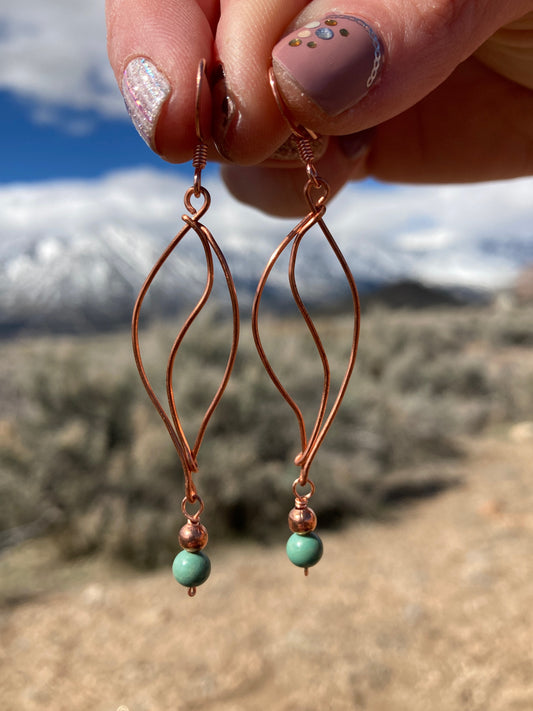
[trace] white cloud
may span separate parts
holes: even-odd
[[[361,278],[392,278],[408,276],[442,284],[492,288],[509,283],[521,268],[533,262],[533,208],[530,197],[533,191],[533,178],[466,186],[405,187],[384,188],[379,186],[353,185],[328,208],[326,222],[345,253],[355,276]],[[114,173],[99,179],[0,186],[0,262],[10,263],[22,252],[42,263],[38,253],[39,244],[48,256],[68,251],[75,242],[86,250],[99,243],[109,249],[115,247],[142,271],[147,269],[156,252],[180,228],[183,191],[191,182],[181,174],[150,170],[133,170]],[[222,185],[214,170],[205,176],[205,183],[212,192],[213,204],[204,221],[212,229],[236,272],[253,279],[271,252],[294,223],[267,217],[234,201]],[[307,250],[313,270],[319,275],[327,266],[319,242],[309,240]],[[301,253],[305,260],[305,243]]]
[[[436,225],[432,228],[416,230],[416,232],[410,231],[404,234],[398,233],[397,242],[398,247],[407,251],[416,251],[425,250],[432,251],[439,250],[449,245],[454,241],[456,236],[454,232],[448,229]]]
[[[17,0],[10,3],[4,2],[0,12],[0,51],[2,58],[0,65],[0,89],[8,90],[31,103],[35,121],[56,122],[59,109],[65,108],[82,111],[93,111],[105,117],[125,116],[123,104],[107,60],[106,47],[104,0]],[[73,119],[74,129],[79,126],[79,119]]]
[[[524,265],[533,263],[533,205],[531,200],[532,178],[464,185],[425,186],[421,187],[399,186],[382,190],[366,190],[360,195],[357,185],[346,188],[352,196],[344,201],[351,206],[349,212],[342,209],[342,195],[330,209],[330,221],[334,221],[339,235],[348,235],[366,245],[367,253],[378,255],[382,260],[389,258],[392,274],[395,266],[415,277],[429,281],[485,288],[493,288],[508,283]],[[350,249],[346,241],[351,238],[342,236],[340,241],[344,249]],[[361,249],[361,258],[365,259],[365,249]]]

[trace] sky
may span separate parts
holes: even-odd
[[[46,0],[18,0],[14,3],[0,0],[0,109],[2,127],[0,173],[0,183],[48,181],[59,178],[97,178],[112,170],[143,165],[164,169],[165,164],[146,147],[131,126],[107,59],[103,0]]]
[[[141,220],[146,231],[170,229],[170,217],[183,209],[175,199],[190,174],[190,166],[169,166],[149,150],[131,126],[105,54],[104,0],[0,0],[0,244],[21,244],[30,239],[44,242],[60,230],[62,235],[93,229],[102,234],[118,220],[123,227]],[[510,284],[522,266],[533,261],[533,178],[467,186],[391,186],[369,181],[348,186],[341,197],[350,196],[348,213],[339,200],[328,212],[340,243],[358,240],[358,255],[371,261],[376,249],[380,252],[377,264],[401,264],[406,275],[439,284],[492,288]],[[234,225],[255,226],[272,233],[272,249],[285,225],[236,203],[226,192],[215,169],[209,174],[210,186],[217,195],[217,236],[222,247],[237,239]],[[161,213],[169,217],[161,222]]]

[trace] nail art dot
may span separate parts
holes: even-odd
[[[317,29],[315,33],[315,34],[319,39],[328,40],[332,39],[334,36],[334,32],[330,29],[326,27],[322,27],[318,29]]]
[[[312,21],[314,22],[310,22],[304,26],[305,28],[314,29],[320,26],[320,22],[318,21]]]
[[[317,43],[313,41],[311,41],[307,43],[307,46],[310,48],[315,48],[317,47]]]
[[[343,28],[339,30],[339,32],[341,36],[345,37],[349,36],[349,32],[347,29]]]
[[[329,19],[325,21],[325,24],[329,26],[335,26],[338,24],[336,20],[330,19]]]
[[[304,30],[300,32],[299,31],[298,36],[300,38],[305,38],[310,36],[311,34],[310,30]]]
[[[289,46],[293,47],[297,47],[301,45],[302,43],[301,39],[293,39],[289,42]]]

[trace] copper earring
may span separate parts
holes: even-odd
[[[317,522],[316,515],[309,505],[309,500],[315,492],[315,485],[308,475],[311,465],[339,409],[355,364],[360,330],[360,306],[356,285],[348,264],[324,221],[329,188],[328,183],[318,175],[310,142],[318,137],[307,129],[293,124],[277,88],[272,68],[269,75],[270,84],[280,111],[288,122],[295,137],[300,157],[305,169],[307,178],[303,191],[310,210],[284,239],[272,255],[259,281],[252,309],[252,329],[257,351],[268,374],[276,387],[292,409],[296,417],[300,435],[300,451],[294,461],[300,471],[292,486],[295,502],[288,518],[291,535],[287,544],[287,553],[291,562],[304,569],[306,576],[309,568],[317,563],[322,556],[323,546],[320,537],[314,532]],[[269,277],[278,259],[289,245],[291,245],[288,272],[288,279],[293,298],[311,335],[322,363],[323,377],[322,395],[317,416],[310,435],[308,436],[302,412],[276,375],[264,350],[259,331],[259,310],[261,299]],[[313,226],[318,226],[335,255],[344,273],[352,298],[354,316],[351,347],[346,370],[335,399],[327,413],[330,390],[330,368],[327,355],[315,325],[299,293],[295,272],[299,249],[306,234]]]
[[[197,490],[193,475],[198,472],[198,455],[208,423],[227,386],[235,360],[239,337],[239,310],[235,286],[229,267],[219,246],[210,232],[201,221],[210,206],[211,198],[207,189],[202,185],[201,176],[207,157],[207,146],[202,134],[200,120],[200,104],[203,83],[206,79],[205,72],[206,60],[201,60],[197,71],[195,124],[198,142],[192,162],[195,171],[193,185],[185,192],[184,204],[188,214],[182,215],[183,227],[167,247],[152,269],[141,288],[134,307],[132,319],[132,341],[134,357],[141,380],[152,402],[164,423],[180,460],[185,480],[185,493],[181,505],[181,510],[187,521],[179,533],[179,542],[183,550],[175,557],[172,568],[174,576],[178,582],[188,588],[189,595],[194,596],[197,587],[209,577],[211,566],[209,559],[203,552],[208,540],[207,528],[199,521],[205,506]],[[142,362],[138,334],[140,311],[145,297],[155,277],[163,265],[189,231],[196,233],[204,249],[207,271],[207,276],[204,291],[179,332],[171,349],[166,368],[166,392],[170,417],[158,399],[149,381]],[[174,364],[178,350],[190,327],[208,300],[214,283],[214,256],[220,265],[224,274],[231,302],[233,322],[233,337],[222,380],[202,420],[193,447],[189,444],[176,409],[173,384]]]

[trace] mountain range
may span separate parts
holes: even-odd
[[[3,193],[0,252],[0,334],[6,336],[22,330],[80,332],[110,329],[128,322],[136,293],[155,260],[181,225],[175,197],[183,190],[183,181],[151,171],[113,175],[98,184],[69,185],[68,191],[59,185]],[[460,235],[442,232],[442,227],[414,223],[409,232],[405,217],[378,214],[379,196],[371,192],[358,196],[361,206],[359,216],[332,208],[325,219],[343,251],[363,295],[403,280],[422,282],[428,288],[471,294],[501,287],[526,265],[533,263],[533,241],[529,233],[513,234],[511,238],[489,231],[472,235],[465,242]],[[235,206],[215,181],[213,207],[203,219],[218,240],[231,267],[237,286],[243,312],[250,307],[256,284],[269,256],[295,222],[271,219],[243,206]],[[194,235],[185,238],[158,276],[146,305],[145,316],[171,314],[191,307],[204,288],[206,271],[203,250]],[[297,270],[298,283],[306,303],[319,308],[331,308],[349,296],[339,264],[320,233],[309,232],[302,241]],[[284,309],[289,300],[285,258],[272,273],[264,299],[265,305]],[[217,270],[214,299],[225,299],[223,274]],[[374,210],[373,222],[365,221],[365,209]],[[391,205],[386,193],[381,193],[384,206]],[[147,195],[145,185],[149,179],[152,193]]]

